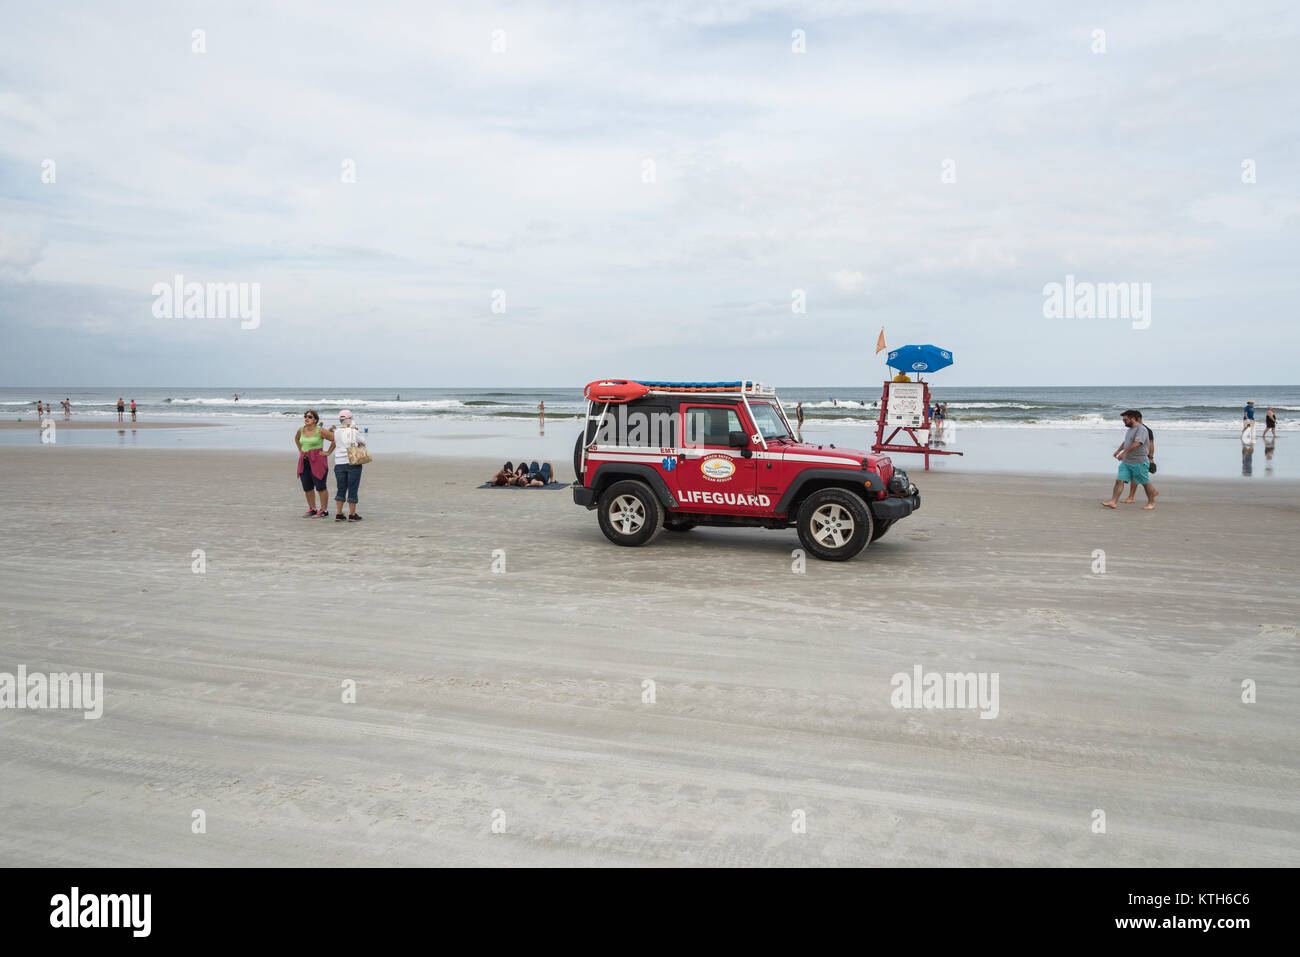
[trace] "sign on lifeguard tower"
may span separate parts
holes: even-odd
[[[926,391],[924,383],[912,383],[888,382],[887,387],[888,393],[886,405],[888,417],[886,424],[906,428],[926,428],[928,405],[926,399]]]
[[[958,451],[934,448],[936,429],[930,418],[930,393],[926,382],[885,381],[883,386],[874,452],[912,452],[924,455],[927,472],[931,455],[963,455]],[[952,353],[931,345],[908,345],[888,353],[887,365],[909,375],[936,371],[954,363]],[[894,440],[901,432],[909,439],[910,443]],[[924,432],[924,442],[917,434],[918,430]],[[886,437],[886,427],[892,429]]]

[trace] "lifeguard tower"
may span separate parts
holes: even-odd
[[[900,375],[883,383],[876,437],[872,452],[906,452],[924,455],[924,470],[929,471],[931,455],[963,455],[960,451],[934,448],[935,427],[930,415],[930,395],[927,382],[910,380],[911,376],[937,371],[954,363],[951,352],[927,344],[903,346],[888,353],[886,365],[899,371]],[[920,430],[926,433],[924,442],[916,435]],[[901,441],[900,433],[906,436],[911,442]],[[892,429],[886,437],[886,428]]]

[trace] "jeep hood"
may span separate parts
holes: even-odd
[[[768,446],[770,451],[779,451],[784,457],[799,456],[802,463],[809,467],[817,467],[817,462],[808,460],[815,458],[825,459],[827,467],[848,467],[847,463],[839,460],[850,459],[860,468],[862,461],[866,460],[870,470],[877,473],[887,484],[893,473],[892,461],[888,456],[858,449],[803,442]]]

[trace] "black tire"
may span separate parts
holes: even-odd
[[[662,525],[662,506],[653,491],[645,482],[629,479],[615,482],[600,495],[597,511],[601,530],[610,541],[618,545],[633,547],[645,544],[653,538]]]
[[[573,458],[573,464],[576,480],[580,485],[583,481],[582,460],[582,453],[584,433],[580,432],[578,437],[575,440],[575,444]]]
[[[695,520],[681,516],[676,516],[670,515],[663,518],[663,527],[666,531],[677,532],[686,532],[696,527]]]
[[[873,519],[863,499],[854,493],[838,488],[829,488],[814,492],[802,503],[797,514],[797,529],[799,538],[806,551],[821,560],[840,561],[851,559],[864,549],[872,539],[874,528]]]
[[[875,520],[873,534],[871,540],[873,542],[884,536],[888,530],[892,527],[896,520],[891,520],[885,521]]]

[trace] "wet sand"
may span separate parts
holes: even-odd
[[[1109,481],[912,471],[925,505],[852,562],[793,565],[794,531],[696,529],[629,550],[610,545],[567,491],[478,491],[499,462],[378,455],[361,480],[361,524],[305,518],[292,455],[36,447],[0,449],[0,476],[12,499],[1,562],[0,671],[103,671],[106,701],[100,721],[69,711],[0,710],[0,865],[684,864],[689,865],[1300,865],[1299,486],[1290,482],[1194,481],[1160,473],[1160,508],[1102,510]],[[891,676],[926,671],[999,674],[999,713],[893,708]],[[206,813],[206,834],[192,834],[193,811]],[[1256,682],[1257,703],[1241,701],[1246,679]],[[342,703],[345,681],[356,682],[356,703]]]
[[[62,419],[61,414],[49,418],[55,425],[57,430],[67,429],[88,430],[155,429],[184,429],[213,427],[216,423],[181,421],[168,422],[152,421],[123,421],[96,419]],[[29,429],[33,431],[40,431],[42,421],[33,414],[31,418],[24,416],[21,421],[13,420],[0,420],[0,429],[5,430]]]

